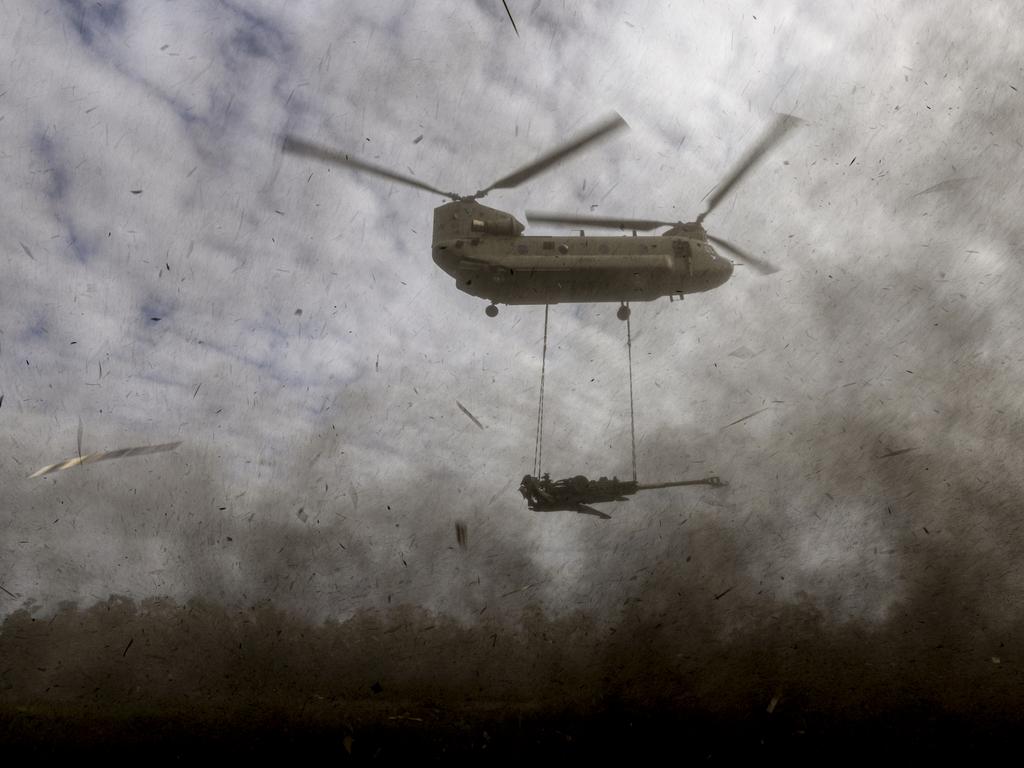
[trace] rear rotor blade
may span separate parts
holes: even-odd
[[[454,199],[459,198],[457,194],[443,191],[416,179],[366,162],[354,159],[343,153],[328,148],[313,144],[300,138],[289,135],[285,137],[282,148],[284,152],[312,158],[336,165],[346,166],[427,191],[435,193]]]
[[[592,129],[566,144],[543,155],[538,159],[476,193],[476,197],[480,197],[495,189],[506,189],[514,187],[538,174],[589,144],[616,130],[628,126],[620,115],[614,113]]]
[[[751,255],[747,252],[730,242],[718,237],[707,235],[708,240],[728,250],[762,274],[765,275],[772,274],[779,271],[779,269],[766,260],[760,259]]]
[[[571,214],[555,213],[548,214],[526,211],[526,217],[529,223],[549,223],[571,225],[587,225],[591,226],[646,231],[665,226],[673,226],[675,222],[621,218],[595,217]]]
[[[697,219],[698,224],[717,206],[767,152],[785,136],[787,132],[797,125],[799,119],[787,114],[780,114],[758,142],[747,153],[736,166],[732,172],[719,186],[708,202],[706,209]]]

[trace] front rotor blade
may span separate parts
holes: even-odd
[[[310,143],[302,139],[290,135],[285,137],[282,148],[286,152],[319,160],[333,164],[345,166],[370,173],[384,178],[455,199],[459,197],[455,194],[443,191],[416,179],[366,162],[354,159],[343,153]]]
[[[620,218],[594,217],[571,214],[553,213],[549,214],[526,211],[526,217],[529,223],[550,223],[570,225],[587,225],[591,226],[646,231],[665,226],[673,226],[674,222]]]
[[[708,240],[732,252],[743,261],[749,264],[759,272],[764,275],[772,274],[779,271],[779,269],[766,260],[760,259],[751,255],[730,242],[718,237],[708,235]]]
[[[747,153],[740,161],[732,172],[717,189],[708,202],[706,209],[697,219],[699,223],[724,199],[735,186],[768,151],[784,137],[789,130],[797,125],[799,119],[787,114],[780,114],[758,142]]]
[[[623,127],[628,127],[623,118],[615,113],[592,129],[568,143],[547,153],[536,160],[511,174],[499,180],[477,193],[477,196],[482,196],[492,190],[512,188],[543,171],[589,144],[610,133]]]

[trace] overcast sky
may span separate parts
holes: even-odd
[[[554,615],[576,609],[609,623],[640,586],[680,572],[707,599],[733,588],[714,608],[725,625],[784,604],[808,603],[835,620],[881,625],[902,609],[943,557],[993,624],[1024,591],[1019,563],[1021,469],[1021,139],[1024,55],[1017,3],[508,2],[519,36],[499,3],[0,0],[0,240],[5,268],[0,288],[0,611],[126,596],[206,597],[232,606],[263,598],[306,617],[342,619],[361,607],[414,603],[470,622],[491,597],[519,590],[505,605],[535,603]],[[293,132],[442,187],[472,193],[615,110],[632,126],[519,188],[492,193],[485,202],[520,217],[527,208],[692,220],[705,196],[780,111],[805,121],[705,222],[709,230],[777,263],[783,271],[765,278],[740,265],[728,285],[684,300],[633,306],[639,476],[651,482],[719,474],[730,487],[654,491],[606,508],[613,519],[529,512],[515,488],[532,466],[544,308],[505,306],[494,320],[429,259],[434,195],[279,152],[282,133]],[[552,476],[630,474],[625,332],[612,304],[552,307],[544,459]],[[76,454],[79,420],[86,452],[182,440],[176,452],[105,462],[29,480],[36,468]],[[469,549],[457,547],[455,521],[468,523]]]

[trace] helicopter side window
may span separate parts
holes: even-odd
[[[471,225],[471,230],[474,232],[484,232],[486,229],[486,225],[484,221],[477,219],[473,219]]]
[[[527,254],[528,252],[528,248],[525,244],[521,244],[517,246],[517,252],[520,254]]]
[[[543,249],[546,250],[553,250],[554,248],[554,242],[552,241],[545,241],[543,244]]]

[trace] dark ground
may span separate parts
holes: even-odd
[[[8,617],[0,633],[0,733],[6,749],[51,756],[109,749],[174,758],[208,754],[319,755],[343,758],[435,760],[454,753],[628,758],[658,752],[706,760],[755,755],[867,757],[977,755],[1017,743],[1024,711],[1024,688],[1017,650],[1003,643],[999,658],[967,641],[931,642],[939,628],[924,619],[894,620],[884,631],[826,627],[811,610],[791,609],[723,641],[712,642],[706,632],[626,614],[618,627],[600,630],[581,615],[553,621],[527,608],[513,633],[497,622],[468,628],[420,610],[397,608],[384,615],[365,612],[344,623],[308,624],[266,605],[234,612],[197,600],[184,605],[154,599],[139,604],[117,597],[83,611],[68,604],[50,619],[35,619],[27,608]]]

